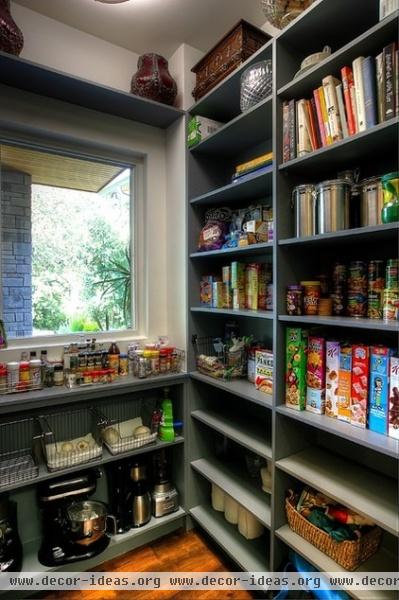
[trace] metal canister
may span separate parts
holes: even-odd
[[[393,289],[385,289],[383,299],[383,317],[384,321],[393,321],[399,319],[399,288]]]
[[[365,262],[361,261],[352,261],[349,266],[348,292],[347,303],[347,314],[351,317],[367,317],[367,266]]]
[[[295,212],[295,233],[296,237],[314,236],[316,232],[315,209],[315,186],[312,184],[302,184],[295,187],[292,192],[292,207]]]
[[[322,234],[341,230],[348,229],[350,221],[349,217],[350,197],[351,185],[346,179],[337,179],[322,182],[316,186],[316,203],[317,225],[317,233]]]
[[[353,184],[351,188],[349,216],[350,224],[350,229],[362,227],[361,226],[361,185],[357,184]]]
[[[395,289],[399,287],[399,259],[391,259],[387,261],[386,272],[386,286],[385,284],[386,289]]]
[[[382,218],[381,218],[383,203],[383,192],[381,178],[379,177],[372,177],[361,181],[361,226],[374,226],[382,223]]]

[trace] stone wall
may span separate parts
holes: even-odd
[[[1,261],[2,283],[2,301],[3,317],[8,337],[19,337],[32,335],[32,244],[31,221],[31,176],[17,171],[13,171],[2,168],[0,173],[1,193]]]

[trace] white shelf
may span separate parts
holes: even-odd
[[[271,409],[273,402],[272,396],[264,393],[256,389],[255,385],[244,379],[234,379],[230,381],[227,381],[220,379],[213,378],[198,372],[192,372],[190,375],[191,378],[224,391],[264,407]]]
[[[201,313],[213,315],[222,315],[240,317],[247,317],[261,319],[273,320],[274,315],[273,311],[269,311],[259,310],[257,311],[245,309],[236,310],[232,309],[222,309],[202,307],[191,307],[191,313]]]
[[[251,418],[246,418],[244,412],[240,421],[236,418],[229,415],[219,415],[216,411],[208,410],[196,410],[191,413],[192,417],[225,436],[266,459],[271,459],[272,455],[271,442],[267,439],[268,435],[266,425],[262,427]]]
[[[322,492],[357,512],[370,518],[387,531],[394,535],[399,535],[398,485],[395,480],[375,472],[363,466],[351,462],[349,457],[345,459],[338,456],[319,447],[310,447],[296,454],[277,461],[276,466],[285,472]]]
[[[332,573],[340,571],[347,573],[350,577],[350,572],[345,570],[329,557],[303,538],[291,530],[287,524],[276,531],[276,536],[296,552],[311,563],[320,571],[328,573]],[[356,570],[356,572],[395,572],[397,569],[395,558],[382,547],[378,552]],[[395,600],[397,597],[396,592],[380,591],[375,590],[371,591],[359,590],[346,590],[352,597],[358,600]]]
[[[199,459],[192,462],[190,466],[211,482],[216,484],[225,492],[231,496],[261,522],[265,527],[270,528],[271,524],[270,496],[262,491],[261,487],[258,488],[245,472],[239,469],[233,472],[232,467],[225,464],[216,459],[213,458],[209,459]]]
[[[240,534],[235,526],[228,523],[224,518],[223,514],[214,511],[210,506],[200,505],[190,510],[191,515],[224,550],[244,571],[251,572],[263,572],[268,571],[269,567],[268,552],[268,544],[264,537],[255,540],[247,540]]]

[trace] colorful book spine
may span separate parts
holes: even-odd
[[[363,65],[364,57],[357,57],[353,62],[353,68],[354,84],[356,92],[356,103],[357,111],[358,127],[358,131],[361,132],[366,130],[366,125],[365,102],[364,93],[363,70]]]
[[[312,146],[309,134],[308,133],[310,126],[307,110],[307,104],[305,99],[301,99],[296,103],[296,107],[298,128],[297,151],[297,156],[299,157],[304,156],[311,152],[312,152]]]
[[[396,44],[395,59],[395,115],[399,117],[399,50],[398,43]]]
[[[289,102],[284,100],[283,105],[283,162],[286,162],[290,160],[290,142],[289,138],[290,134],[289,129]]]
[[[318,123],[318,127],[321,143],[323,147],[327,145],[325,130],[324,126],[320,100],[319,93],[318,89],[317,89],[313,91],[313,95],[315,104]]]
[[[394,94],[395,90],[394,73],[395,43],[387,45],[383,50],[384,81],[385,112],[385,120],[389,120],[395,116],[395,99]]]
[[[290,160],[296,158],[296,119],[295,100],[291,100],[289,103],[289,140],[290,156]]]
[[[385,118],[385,94],[384,71],[383,52],[376,56],[376,73],[377,95],[378,119],[379,123],[384,122]]]
[[[370,56],[364,59],[362,66],[363,70],[364,92],[365,105],[366,129],[368,129],[374,126],[378,123],[377,104],[376,77],[375,62],[373,58]]]
[[[248,181],[256,177],[261,177],[259,176],[264,175],[273,171],[273,164],[270,165],[261,167],[260,167],[253,171],[249,173],[237,176],[233,176],[232,181],[232,183],[244,183],[242,182]]]
[[[349,137],[349,134],[345,110],[343,93],[342,84],[336,85],[336,92],[338,104],[339,114],[341,122],[343,138]]]
[[[354,113],[356,131],[357,134],[359,131],[359,125],[357,107],[356,89],[354,84],[350,90],[351,101]]]
[[[311,122],[311,126],[314,136],[317,149],[322,147],[322,143],[318,124],[318,120],[316,108],[315,99],[311,98],[309,102],[309,107]]]
[[[237,174],[252,169],[269,162],[273,160],[273,153],[269,152],[244,163],[237,165],[235,170]]]
[[[326,105],[331,136],[333,142],[341,140],[343,136],[342,131],[342,127],[339,115],[338,103],[336,93],[336,87],[340,82],[339,80],[331,76],[327,76],[322,81]]]
[[[318,88],[318,93],[320,101],[321,107],[322,116],[327,145],[331,145],[333,142],[329,122],[327,109],[324,92],[323,86]]]
[[[354,87],[353,74],[351,67],[343,67],[341,70],[342,84],[346,110],[348,130],[349,135],[353,135],[357,133],[356,124],[356,120],[352,103],[351,91]]]

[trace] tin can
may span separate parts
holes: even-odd
[[[141,355],[138,359],[138,378],[143,379],[147,377],[147,359],[142,356]]]
[[[367,317],[370,319],[383,319],[383,290],[370,291],[370,289],[368,293],[367,308]]]
[[[336,286],[332,295],[333,304],[332,311],[334,316],[342,316],[345,314],[346,302],[346,298],[345,289],[341,286]]]
[[[380,260],[374,260],[369,262],[368,269],[368,291],[376,291],[383,290],[385,286],[384,271],[384,261]]]
[[[386,289],[397,289],[399,286],[399,263],[398,259],[391,259],[387,261],[386,272],[386,286],[385,284]]]
[[[367,316],[367,295],[360,293],[348,293],[347,306],[347,313],[349,317],[360,318]]]
[[[340,263],[336,263],[334,264],[333,273],[333,280],[334,286],[345,286],[347,282],[347,266],[344,264]]]
[[[383,299],[383,317],[384,321],[394,321],[399,319],[399,289],[398,288],[394,289],[385,289]]]
[[[287,287],[286,303],[287,315],[298,316],[302,315],[302,308],[303,290],[301,286],[297,285],[292,285]]]
[[[348,294],[358,294],[367,295],[367,267],[365,262],[361,261],[352,261],[349,266],[348,290]]]

